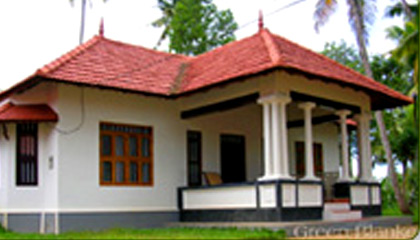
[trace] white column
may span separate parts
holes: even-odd
[[[260,181],[268,180],[286,178],[290,178],[288,162],[289,161],[288,154],[287,129],[286,104],[292,100],[285,94],[278,93],[263,97],[258,100],[258,103],[263,105],[264,138],[264,163],[265,165],[264,176],[259,179]]]
[[[340,117],[341,141],[341,149],[342,169],[342,175],[339,180],[340,181],[350,181],[349,170],[349,162],[348,141],[348,137],[347,124],[346,119],[347,121],[347,117],[351,112],[348,110],[340,110],[335,113]]]
[[[304,179],[309,180],[317,180],[319,179],[315,176],[313,154],[313,147],[312,126],[312,110],[316,105],[315,103],[311,102],[305,102],[300,104],[299,103],[298,107],[304,110],[304,121],[305,143],[305,175]]]
[[[273,178],[281,178],[282,176],[282,161],[281,150],[282,152],[281,146],[280,125],[280,120],[281,116],[278,115],[280,114],[279,107],[279,102],[276,101],[278,100],[273,100],[275,101],[271,103],[272,111],[272,136],[273,150],[272,148],[273,158]]]
[[[280,143],[276,146],[280,146],[281,155],[280,159],[281,169],[281,178],[290,178],[289,169],[288,141],[287,122],[287,117],[286,108],[287,104],[291,102],[291,98],[284,96],[282,97],[277,99],[277,100],[279,104],[279,124],[280,132],[279,130],[280,138],[279,136]]]
[[[270,102],[266,101],[263,101],[262,99],[258,101],[258,103],[263,105],[263,131],[264,137],[263,135],[264,141],[264,176],[260,179],[270,179],[273,173],[272,168],[273,170],[272,161],[272,155],[271,134],[271,111]]]
[[[371,153],[370,130],[370,121],[371,117],[370,112],[363,112],[355,117],[358,123],[358,135],[359,157],[359,179],[362,181],[369,182],[373,181],[372,174],[372,165]]]

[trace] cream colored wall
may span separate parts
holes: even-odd
[[[186,127],[180,119],[179,112],[174,101],[153,97],[122,93],[114,91],[85,88],[85,117],[84,122],[79,130],[71,134],[59,134],[59,206],[61,211],[143,211],[175,211],[177,207],[177,187],[186,185]],[[99,186],[99,125],[100,121],[149,126],[153,127],[154,165],[154,183],[153,187],[123,186]],[[70,130],[79,125],[81,118],[80,96],[82,89],[78,87],[66,85],[59,85],[59,99],[58,107],[61,120],[58,125],[59,129]]]
[[[45,82],[37,85],[21,93],[14,94],[10,99],[13,103],[18,104],[48,104],[51,108],[55,109],[56,107],[57,93],[58,95],[57,90],[56,88],[57,84],[52,82]]]
[[[0,200],[0,211],[5,212],[40,212],[44,211],[48,212],[53,211],[56,207],[56,200],[57,195],[55,189],[56,177],[56,171],[49,168],[48,159],[54,155],[53,146],[54,146],[53,131],[52,126],[46,123],[42,123],[38,125],[38,185],[36,186],[16,186],[16,124],[7,124],[6,126],[9,137],[8,141],[3,134],[0,137],[0,161],[1,176],[0,191],[1,195]]]
[[[187,125],[190,130],[202,131],[202,149],[203,171],[214,172],[220,173],[221,169],[220,162],[221,162],[220,149],[220,134],[226,134],[243,135],[245,138],[245,145],[246,176],[248,181],[252,181],[261,176],[261,143],[262,139],[261,130],[261,108],[256,104],[251,104],[236,109],[205,115],[189,120],[185,120]]]
[[[57,134],[54,130],[54,124],[50,123],[39,123],[38,128],[38,186],[16,186],[16,124],[10,122],[6,127],[9,139],[6,139],[2,130],[0,136],[0,182],[0,212],[48,212],[56,210],[57,204],[57,190],[56,192],[57,173],[56,169],[50,169],[48,162],[50,158],[56,159],[56,147],[57,143],[55,138]],[[56,97],[56,91],[55,84],[47,83],[38,85],[21,94],[13,95],[9,100],[16,104],[37,104],[44,103],[49,105],[55,109]]]
[[[316,143],[321,143],[323,150],[323,162],[324,172],[338,172],[339,166],[340,157],[339,148],[339,133],[336,125],[330,122],[313,126],[313,141]],[[296,155],[295,142],[304,142],[305,138],[304,134],[304,130],[303,126],[298,128],[290,128],[288,132],[289,146],[290,172],[295,175],[296,161]]]
[[[310,80],[302,76],[296,74],[294,75],[289,74],[283,71],[279,71],[277,76],[277,80],[275,84],[275,90],[286,92],[293,91],[334,101],[352,105],[358,106],[365,110],[370,110],[370,99],[368,95],[363,92],[354,90],[347,87],[343,87],[339,85],[330,83],[326,83],[323,81],[315,79]]]
[[[272,86],[275,80],[273,74],[268,74],[263,76],[250,78],[245,81],[237,81],[221,87],[217,87],[211,90],[204,91],[194,94],[190,94],[182,97],[178,99],[179,106],[180,110],[187,110],[211,104],[216,103],[251,94],[257,93],[262,89],[268,86]]]
[[[250,209],[258,207],[256,202],[257,196],[255,186],[251,185],[247,185],[245,186],[239,186],[225,187],[215,188],[195,189],[187,190],[183,191],[182,195],[183,201],[183,208],[187,210],[204,209],[242,209],[246,208]]]
[[[80,100],[82,88],[70,85],[49,83],[39,85],[23,93],[12,97],[14,103],[47,103],[59,113],[60,120],[58,124],[40,123],[40,157],[39,186],[34,188],[16,188],[14,174],[15,155],[14,124],[7,124],[10,139],[7,141],[0,135],[0,158],[5,160],[0,161],[0,208],[10,210],[14,208],[34,211],[38,209],[81,212],[86,211],[173,211],[177,210],[176,191],[177,187],[186,185],[186,130],[201,130],[203,135],[203,171],[220,171],[220,134],[236,134],[245,135],[246,143],[247,180],[253,180],[261,176],[261,107],[255,103],[235,109],[186,120],[180,119],[180,111],[186,110],[258,92],[263,95],[276,91],[288,92],[295,91],[340,102],[354,104],[365,109],[369,108],[368,98],[364,93],[315,80],[307,80],[303,77],[291,76],[281,71],[255,78],[172,100],[91,88],[84,88],[85,102],[85,118],[79,130],[71,134],[60,133],[56,130],[69,131],[78,126],[82,118]],[[102,121],[150,126],[154,128],[154,187],[103,187],[99,185],[99,123]],[[323,143],[325,171],[336,171],[338,167],[338,129],[332,124],[321,124],[314,127],[314,141]],[[294,142],[303,140],[303,128],[295,128],[289,130],[289,157],[294,162]],[[298,118],[294,112],[290,110],[289,119]],[[53,168],[49,168],[48,159],[53,159]]]
[[[222,87],[185,97],[181,98],[180,104],[181,110],[188,110],[197,107],[210,104],[245,95],[255,93],[257,89],[260,95],[268,95],[277,92],[282,92],[288,95],[292,91],[346,104],[357,106],[363,109],[370,109],[370,98],[364,93],[347,87],[343,87],[336,84],[326,83],[318,79],[310,79],[297,75],[293,75],[281,70],[262,76],[252,78],[246,81],[232,83]],[[222,112],[210,117],[204,116],[199,120],[193,120],[193,130],[208,129],[214,128],[210,131],[207,143],[204,135],[202,144],[213,150],[205,152],[203,149],[204,169],[214,171],[220,170],[220,160],[217,142],[220,130],[230,126],[223,123],[233,117],[229,112]],[[339,164],[339,132],[335,124],[330,122],[314,126],[313,131],[314,141],[323,144],[324,172],[338,172]],[[304,136],[303,127],[289,129],[288,135],[289,157],[291,162],[290,166],[290,170],[293,174],[295,170],[295,141],[304,141]],[[303,119],[303,111],[297,108],[296,103],[290,103],[287,108],[288,120],[290,121]],[[319,116],[334,114],[334,109],[325,109],[318,106],[312,113],[314,117]],[[258,167],[258,171],[248,172],[246,177],[250,180],[260,176],[255,174],[261,173],[261,163],[252,163],[252,165]],[[254,156],[261,156],[261,143],[260,141],[254,150],[246,150],[257,152]],[[260,115],[257,126],[259,126],[258,133],[261,137],[262,126]],[[257,104],[256,107],[260,109],[253,112],[261,115],[261,109]],[[199,121],[202,125],[200,126],[196,125]],[[241,123],[242,121],[235,121],[235,128],[236,122]],[[249,160],[247,156],[247,165]],[[250,116],[251,113],[246,113]]]

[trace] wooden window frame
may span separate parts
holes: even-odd
[[[39,165],[38,156],[38,123],[34,122],[23,122],[16,124],[16,163],[15,167],[16,173],[16,185],[19,186],[30,187],[30,186],[34,187],[38,186],[38,179],[39,175],[38,173]],[[22,164],[33,162],[34,172],[33,181],[26,181],[22,179],[27,177],[24,177],[20,171]],[[24,151],[28,151],[33,152],[32,155],[34,156],[22,155],[21,152]],[[33,138],[33,142],[29,141],[28,137]],[[21,150],[22,147],[26,148],[26,150]],[[32,150],[27,149],[32,147],[34,148]],[[26,170],[24,175],[27,175]]]
[[[100,158],[99,163],[99,181],[101,186],[154,186],[154,165],[153,161],[154,157],[153,136],[153,128],[150,126],[145,126],[128,124],[124,124],[108,122],[100,122],[99,127],[99,154]],[[101,129],[103,125],[126,128],[136,128],[147,129],[150,133],[132,133],[121,131]],[[104,135],[111,136],[111,156],[103,155],[103,151],[102,136]],[[124,151],[123,156],[116,156],[115,138],[122,135],[124,143]],[[124,162],[124,179],[121,183],[116,181],[116,168],[117,162]],[[103,177],[103,162],[111,162],[111,181],[104,181]],[[137,156],[130,156],[129,150],[129,141],[130,137],[137,137]],[[133,162],[137,163],[137,176],[138,182],[130,182],[130,163]],[[149,139],[149,157],[144,157],[142,153],[142,139]],[[149,163],[149,182],[143,182],[142,169],[144,163]]]

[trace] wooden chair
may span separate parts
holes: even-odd
[[[213,172],[203,172],[204,177],[206,182],[206,185],[211,185],[209,186],[215,185],[219,185],[223,183],[221,177],[219,173]]]

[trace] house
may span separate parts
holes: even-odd
[[[118,227],[154,227],[177,221],[290,221],[329,218],[372,216],[381,214],[380,187],[372,176],[369,125],[372,111],[410,104],[411,99],[381,84],[335,62],[272,33],[262,28],[257,34],[194,57],[164,53],[107,39],[101,34],[41,68],[26,79],[0,94],[0,216],[2,225],[15,231],[51,232]],[[350,176],[348,130],[357,131],[359,176]],[[202,178],[203,172],[221,176],[222,184],[208,186]],[[331,211],[337,202],[343,207],[342,211]]]

